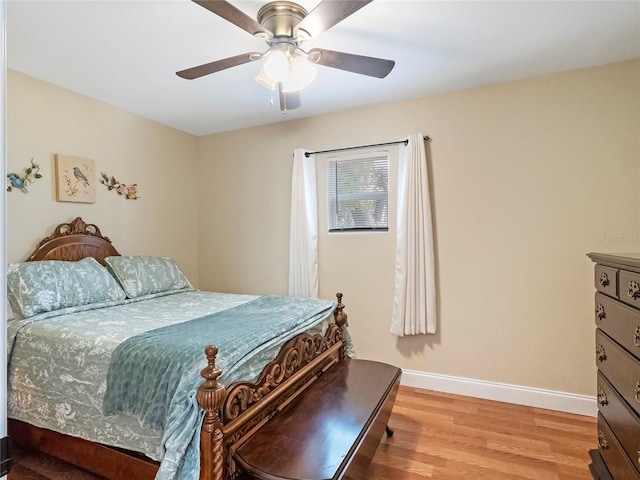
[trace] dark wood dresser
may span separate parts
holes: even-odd
[[[595,480],[640,480],[640,254],[609,254],[589,253],[589,257],[595,262],[595,320],[596,324],[595,349],[597,367],[598,449],[590,451],[591,460],[590,469]]]

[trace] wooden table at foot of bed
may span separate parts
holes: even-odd
[[[400,369],[387,364],[372,361],[347,359],[344,363],[336,365],[327,371],[281,413],[268,422],[268,428],[261,428],[245,443],[232,454],[247,475],[241,478],[265,480],[287,479],[324,480],[355,480],[360,479],[370,462],[385,432],[398,389],[401,373]]]

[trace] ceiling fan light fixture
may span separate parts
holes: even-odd
[[[273,91],[279,82],[283,91],[288,92],[300,91],[314,80],[317,74],[317,70],[315,65],[309,61],[308,56],[303,50],[292,47],[289,43],[284,43],[273,46],[264,56],[265,60],[263,65],[255,79],[259,84]]]
[[[288,92],[297,91],[301,90],[312,82],[316,78],[317,70],[315,66],[311,63],[302,55],[296,55],[291,59],[290,64],[289,75],[283,82],[283,91]]]
[[[268,55],[263,66],[265,74],[274,82],[280,82],[285,80],[289,76],[290,64],[288,53],[281,49],[274,48]]]
[[[276,89],[276,82],[269,78],[265,72],[264,65],[263,65],[255,78],[256,82],[262,86],[272,91]]]

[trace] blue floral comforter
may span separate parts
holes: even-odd
[[[223,372],[220,381],[226,385],[241,379],[254,379],[287,339],[304,331],[321,331],[334,307],[334,302],[315,299],[295,299],[288,297],[263,297],[194,291],[153,297],[139,301],[126,301],[104,308],[86,309],[57,316],[47,313],[24,320],[15,320],[8,323],[9,355],[8,416],[34,425],[97,442],[141,452],[162,463],[156,479],[197,479],[199,471],[198,438],[201,415],[195,400],[195,391],[200,382],[199,371],[205,365],[204,346],[215,343],[220,351],[217,362]],[[198,341],[188,342],[192,350],[183,356],[182,372],[173,378],[174,387],[161,416],[133,415],[135,409],[121,403],[122,395],[109,407],[110,415],[105,415],[103,402],[107,391],[107,374],[112,357],[121,344],[145,342],[155,335],[174,334],[178,325],[185,322],[196,327]],[[265,312],[270,309],[277,312],[274,322],[265,318]],[[120,387],[119,393],[134,391]],[[193,331],[184,338],[192,338]]]

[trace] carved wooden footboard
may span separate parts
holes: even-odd
[[[338,304],[334,312],[335,324],[331,324],[324,335],[300,334],[283,345],[277,357],[265,367],[256,382],[236,382],[227,389],[216,381],[222,372],[214,365],[218,350],[214,345],[205,349],[208,365],[201,373],[205,380],[197,392],[197,399],[205,414],[200,436],[201,446],[201,461],[200,480],[234,480],[241,472],[233,458],[233,452],[249,439],[253,433],[263,426],[331,366],[343,360],[346,356],[343,338],[343,327],[347,319],[342,302],[343,293],[337,293]]]

